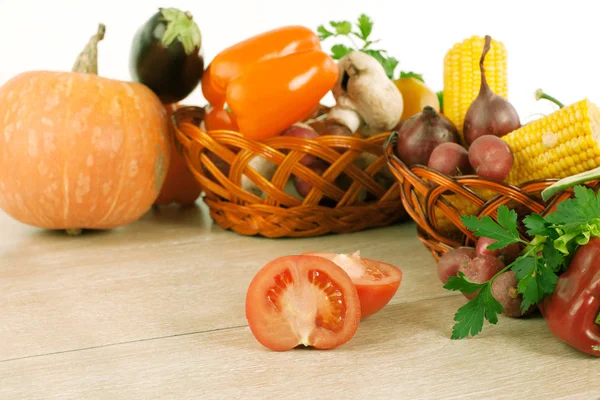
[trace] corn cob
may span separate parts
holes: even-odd
[[[536,120],[502,137],[509,144],[514,156],[514,162],[507,182],[514,185],[518,185],[533,180],[553,178],[562,178],[592,169],[600,166],[600,109],[587,99],[585,99],[570,105],[566,106],[547,116]]]
[[[479,65],[485,41],[483,37],[473,36],[454,45],[446,54],[444,58],[443,91],[443,101],[444,105],[443,112],[455,125],[462,137],[464,118],[469,107],[479,92],[481,81],[481,74]],[[507,52],[502,42],[492,39],[490,50],[486,56],[484,62],[487,82],[492,91],[503,98],[508,99],[507,74]]]
[[[470,199],[458,194],[451,194],[449,195],[444,195],[443,198],[456,208],[461,216],[474,215],[479,209]],[[439,207],[435,207],[434,217],[439,231],[444,234],[449,234],[459,231],[454,224],[444,213]],[[486,200],[490,199],[496,194],[494,191],[487,189],[474,188],[473,191]]]

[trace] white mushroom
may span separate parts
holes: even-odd
[[[390,131],[398,125],[403,111],[403,101],[402,94],[389,78],[380,62],[373,57],[361,51],[353,51],[339,60],[340,77],[332,92],[337,104],[329,111],[327,120],[347,127],[351,133],[357,132],[366,137],[379,133]]]
[[[265,178],[270,181],[272,178],[277,168],[277,165],[267,160],[261,156],[254,156],[248,163],[248,167],[254,169],[258,173]],[[241,188],[252,193],[259,197],[261,197],[263,193],[261,189],[249,178],[245,175],[242,175],[241,180]]]

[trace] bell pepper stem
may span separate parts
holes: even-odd
[[[600,325],[600,312],[599,312],[597,317],[596,318],[595,323],[599,325]]]

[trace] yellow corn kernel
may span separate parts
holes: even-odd
[[[479,65],[484,46],[485,38],[477,36],[473,36],[454,45],[446,54],[444,58],[443,85],[443,113],[455,125],[462,137],[464,118],[468,109],[480,91],[481,77]],[[490,49],[485,58],[484,65],[486,79],[491,90],[498,95],[506,99],[508,98],[507,74],[507,52],[502,42],[492,39],[490,45]]]
[[[549,115],[534,121],[502,137],[509,145],[517,162],[514,163],[507,182],[516,186],[535,179],[562,178],[600,166],[598,154],[600,154],[600,109],[587,99],[580,101],[564,107]]]
[[[461,216],[475,215],[479,208],[469,199],[459,194],[443,195],[443,198],[449,202],[453,206],[457,209]],[[435,211],[434,215],[435,221],[440,232],[446,234],[456,233],[458,229],[454,224],[444,213],[439,207],[435,207]],[[473,191],[486,200],[490,199],[497,194],[494,191],[487,189],[474,188]]]

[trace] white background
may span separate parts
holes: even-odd
[[[136,30],[160,7],[175,7],[190,11],[201,28],[206,62],[210,61],[218,51],[250,36],[269,29],[289,24],[300,24],[316,29],[318,25],[333,20],[355,20],[363,11],[375,21],[372,37],[382,39],[380,45],[401,61],[399,69],[422,73],[428,85],[436,91],[442,89],[443,55],[455,43],[474,34],[482,36],[488,34],[504,43],[508,50],[509,78],[509,99],[519,111],[522,120],[528,120],[532,114],[551,112],[555,107],[545,101],[535,102],[533,92],[540,87],[567,104],[586,97],[597,103],[600,99],[600,15],[596,10],[598,6],[594,0],[542,1],[486,1],[448,0],[444,1],[338,0],[240,0],[142,1],[86,0],[78,1],[56,0],[0,0],[0,85],[22,71],[39,69],[70,70],[76,56],[102,21],[107,27],[106,37],[100,46],[99,74],[121,80],[129,80],[128,57],[132,38]],[[183,102],[192,105],[204,105],[205,101],[199,88]],[[329,49],[330,41],[323,44]]]

